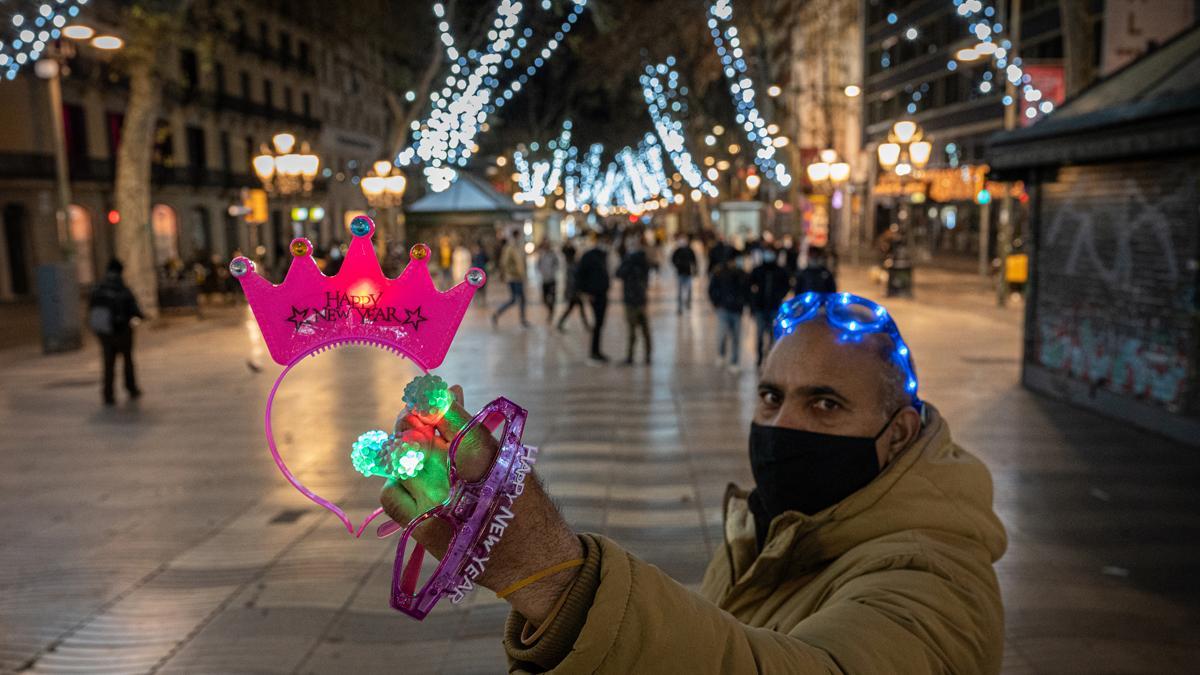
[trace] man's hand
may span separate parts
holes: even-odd
[[[496,592],[560,562],[583,557],[582,545],[546,495],[536,475],[531,472],[522,494],[513,505],[514,517],[504,536],[494,549],[483,574],[476,582]],[[455,399],[442,419],[429,419],[410,414],[398,420],[394,434],[424,441],[426,448],[426,466],[416,478],[389,481],[381,493],[381,503],[386,513],[398,523],[405,525],[418,516],[443,503],[449,494],[448,454],[450,442],[473,417],[465,408],[462,388],[457,385],[450,387]],[[540,624],[578,573],[576,568],[549,576],[506,597],[514,608],[535,625]],[[480,426],[468,433],[459,444],[456,456],[456,466],[462,480],[477,481],[486,474],[499,449],[494,437]],[[432,517],[416,529],[412,536],[439,559],[445,554],[452,533],[449,524]]]

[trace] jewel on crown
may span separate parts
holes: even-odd
[[[307,355],[344,344],[372,344],[406,356],[427,372],[441,365],[477,289],[487,281],[484,272],[476,267],[468,271],[463,282],[444,292],[438,292],[427,269],[431,250],[424,244],[417,244],[410,250],[410,262],[398,278],[388,279],[380,268],[372,242],[375,225],[370,219],[360,215],[351,222],[352,240],[340,270],[333,277],[324,276],[313,258],[313,248],[308,238],[293,239],[289,249],[294,258],[281,285],[276,286],[255,272],[254,262],[242,256],[230,262],[230,272],[239,280],[274,361],[286,366]]]

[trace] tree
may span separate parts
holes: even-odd
[[[165,52],[162,41],[182,28],[186,14],[191,5],[190,1],[143,0],[125,4],[123,21],[127,34],[122,59],[129,82],[129,92],[116,159],[115,204],[120,217],[115,233],[115,255],[125,263],[126,280],[147,315],[156,317],[158,308],[156,277],[150,234],[151,196],[151,174],[155,134],[161,103],[163,57]]]

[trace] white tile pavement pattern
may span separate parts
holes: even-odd
[[[387,608],[393,544],[351,540],[336,521],[289,489],[270,460],[262,440],[261,411],[275,366],[256,377],[245,368],[246,336],[235,315],[145,335],[138,356],[146,398],[108,411],[99,406],[96,350],[46,358],[22,347],[0,355],[0,672],[337,673],[351,672],[468,673],[504,670],[499,634],[507,606],[483,591],[459,607],[443,602],[425,622],[413,622]],[[1007,673],[1183,672],[1200,657],[1200,490],[1200,454],[1030,394],[1018,388],[1019,310],[994,310],[970,278],[922,272],[917,300],[889,302],[917,356],[924,394],[944,411],[958,439],[992,466],[998,510],[1010,531],[1010,550],[998,567],[1008,609]],[[584,335],[505,326],[493,333],[481,309],[473,309],[441,375],[465,384],[473,406],[503,394],[531,410],[526,439],[542,447],[538,468],[568,519],[578,528],[607,534],[689,586],[697,584],[720,536],[720,503],[726,482],[750,483],[744,448],[755,379],[712,369],[714,320],[706,308],[677,319],[666,282],[660,282],[652,304],[656,356],[653,367],[587,367]],[[287,381],[279,396],[275,422],[284,454],[300,477],[360,515],[374,507],[379,483],[354,475],[347,458],[350,440],[364,429],[386,426],[412,367],[380,352],[345,348],[306,363]],[[611,308],[607,350],[618,357],[625,340],[619,307]]]

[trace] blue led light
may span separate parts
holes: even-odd
[[[838,330],[838,341],[845,343],[859,343],[866,335],[877,334],[888,335],[894,346],[893,359],[902,370],[906,378],[906,391],[910,394],[913,406],[920,410],[922,403],[918,395],[918,382],[909,349],[901,336],[898,328],[884,307],[868,299],[848,293],[824,294],[810,292],[783,303],[773,323],[775,338],[778,340],[794,332],[798,325],[812,319],[821,308],[826,308],[825,319],[834,328]],[[841,308],[850,305],[865,308],[880,319],[866,324],[849,316]]]

